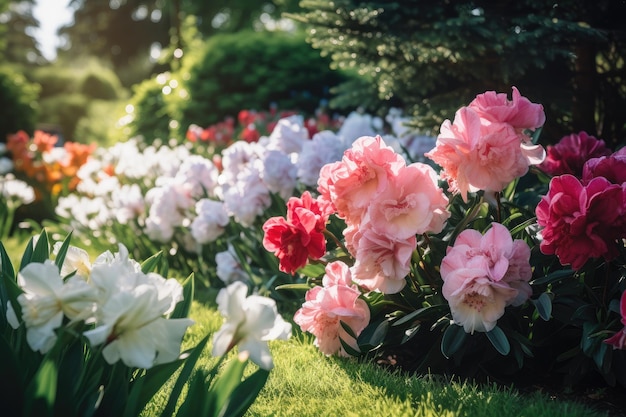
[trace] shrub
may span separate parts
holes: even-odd
[[[179,119],[181,130],[193,123],[204,124],[214,123],[228,116],[234,116],[242,108],[264,110],[274,104],[283,109],[292,109],[308,113],[313,112],[322,101],[330,98],[330,89],[345,78],[341,73],[331,70],[329,66],[330,60],[322,57],[306,43],[303,35],[280,32],[241,32],[236,34],[217,35],[211,38],[198,53],[183,63],[181,74],[189,99],[181,103]]]
[[[0,137],[2,142],[6,142],[6,135],[10,133],[14,133],[20,130],[32,131],[35,126],[37,115],[36,102],[38,91],[38,87],[34,84],[30,83],[17,71],[8,67],[0,68],[0,107],[2,110],[0,113]]]
[[[80,91],[85,95],[92,98],[107,100],[114,100],[118,98],[122,95],[122,87],[118,77],[110,70],[101,70],[97,72],[89,72],[85,75],[80,84]]]

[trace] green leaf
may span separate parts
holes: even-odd
[[[440,305],[435,305],[422,308],[414,311],[400,318],[393,323],[392,326],[398,326],[400,325],[416,319],[425,315],[428,313],[435,313],[439,312],[444,313],[450,310],[447,305],[439,304]]]
[[[31,256],[30,262],[44,263],[45,261],[49,259],[50,255],[49,239],[45,228],[40,234]]]
[[[558,270],[551,273],[543,277],[534,280],[529,284],[534,285],[542,285],[552,283],[560,280],[564,278],[574,276],[575,271],[568,269]]]
[[[357,336],[349,326],[349,325],[344,322],[345,321],[340,320],[340,324],[342,328],[346,331],[347,334],[356,340],[357,338]]]
[[[219,416],[230,417],[239,417],[243,416],[255,400],[261,390],[265,385],[270,373],[269,371],[263,369],[259,369],[247,378],[235,388],[225,409],[220,410]]]
[[[298,270],[299,273],[308,277],[322,277],[325,273],[325,265],[318,263],[309,263],[303,267]]]
[[[25,403],[24,416],[43,417],[52,414],[54,407],[57,388],[57,370],[55,362],[50,359],[46,359],[42,363],[33,379],[27,387],[25,395],[26,400]]]
[[[346,353],[350,354],[349,355],[357,357],[361,356],[362,352],[359,352],[361,351],[355,349],[340,337],[339,338],[340,342]]]
[[[34,241],[34,237],[35,236],[31,237],[28,243],[25,248],[24,252],[22,256],[19,268],[20,272],[27,264],[31,263],[32,253],[33,255]]]
[[[150,272],[154,272],[156,268],[159,264],[163,256],[163,251],[160,251],[145,260],[141,263],[141,269],[144,274],[146,274]]]
[[[22,395],[24,391],[24,369],[20,366],[20,362],[12,348],[6,340],[4,336],[0,334],[0,358],[2,358],[2,366],[0,366],[0,380],[5,381],[10,381],[10,383],[5,383],[2,390],[0,390],[0,403],[4,410],[19,410],[23,408],[23,399]]]
[[[496,350],[501,354],[506,356],[510,351],[510,344],[504,332],[496,325],[492,330],[486,333],[489,340]]]
[[[376,322],[370,324],[362,331],[357,340],[359,346],[364,348],[367,350],[372,350],[382,345],[384,341],[390,326],[388,318],[383,320]]]
[[[297,283],[293,284],[286,284],[280,285],[275,288],[277,290],[288,290],[303,291],[307,291],[311,289],[313,287],[309,284],[305,283]]]
[[[441,343],[441,351],[443,355],[447,358],[449,358],[461,348],[466,338],[467,334],[463,327],[455,324],[450,324],[446,329],[443,335]]]
[[[540,317],[545,321],[549,321],[552,313],[552,298],[548,293],[544,292],[535,300],[531,300],[537,311]]]
[[[55,263],[55,264],[58,268],[60,272],[66,256],[70,243],[72,233],[70,230],[70,232],[66,237],[62,243],[62,244],[56,256]]]
[[[174,311],[170,315],[171,318],[183,318],[188,317],[192,304],[194,297],[195,290],[195,286],[194,273],[191,273],[183,283],[182,285],[183,289],[183,300],[178,303],[175,307]]]
[[[231,396],[236,388],[241,384],[244,370],[248,362],[247,356],[243,361],[240,356],[236,356],[227,364],[223,372],[214,381],[214,383],[209,390],[215,394],[215,402],[214,404],[215,410],[221,410],[225,407],[227,407],[231,400]]]
[[[183,355],[187,357],[185,359],[185,364],[179,375],[173,388],[165,408],[160,417],[167,417],[172,415],[178,399],[185,383],[189,380],[196,363],[209,339],[210,335],[207,335],[193,348]],[[165,382],[157,380],[157,385],[160,381],[160,384],[157,389]]]

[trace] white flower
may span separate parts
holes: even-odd
[[[181,283],[174,279],[166,279],[155,273],[143,274],[137,262],[129,258],[127,249],[120,244],[118,253],[114,254],[107,252],[98,257],[92,268],[92,282],[99,292],[100,300],[96,316],[97,327],[84,333],[92,345],[107,344],[103,349],[103,355],[106,361],[111,364],[121,360],[128,366],[148,369],[154,365],[175,360],[179,355],[182,338],[186,330],[194,322],[189,319],[168,319],[176,304],[183,299]]]
[[[280,151],[272,150],[266,153],[264,160],[264,168],[262,172],[262,177],[263,181],[268,187],[269,191],[279,194],[282,198],[286,200],[291,197],[296,186],[296,182],[297,168],[288,155]]]
[[[266,184],[262,180],[260,174],[261,169],[257,166],[248,166],[248,169],[240,173],[237,178],[237,182],[226,189],[223,196],[223,200],[230,215],[232,215],[236,221],[245,227],[251,227],[257,216],[261,215],[271,204],[271,196]]]
[[[214,189],[217,185],[218,171],[212,161],[198,155],[192,155],[184,161],[176,175],[176,181],[187,186],[189,188],[191,195],[195,197],[210,196],[214,196]]]
[[[350,113],[343,123],[337,134],[345,140],[354,140],[357,138],[364,136],[376,136],[379,132],[374,129],[372,116],[361,111],[357,110]]]
[[[82,320],[87,318],[93,313],[96,299],[96,292],[91,286],[81,279],[69,279],[64,282],[59,273],[58,267],[50,260],[46,260],[45,263],[31,263],[25,266],[18,274],[18,284],[24,292],[18,296],[17,300],[21,307],[23,320],[27,330],[27,342],[33,350],[45,353],[53,346],[57,338],[55,330],[61,326],[64,315],[73,320]],[[15,312],[9,302],[7,316],[12,327],[18,327]]]
[[[229,244],[228,250],[222,252],[218,252],[215,257],[217,276],[227,285],[228,285],[236,281],[246,281],[250,280],[248,276],[241,266],[234,252],[234,248]]]
[[[269,137],[268,149],[279,150],[287,154],[300,152],[304,143],[309,139],[308,132],[304,125],[304,120],[302,115],[293,115],[288,117],[280,119],[277,123]]]
[[[301,152],[298,157],[297,166],[297,175],[300,182],[311,187],[316,186],[321,168],[327,164],[341,160],[346,147],[343,140],[332,131],[327,130],[315,134],[312,139],[304,144]]]
[[[157,364],[170,362],[176,359],[180,352],[180,345],[187,328],[195,322],[189,319],[167,319],[163,317],[164,312],[159,297],[159,289],[154,285],[142,284],[130,290],[117,293],[110,297],[100,308],[99,319],[102,324],[94,329],[84,333],[92,345],[106,344],[102,351],[105,359],[110,365],[120,360],[127,366],[148,369]]]
[[[212,355],[221,356],[238,344],[240,352],[248,352],[251,360],[263,369],[269,370],[273,369],[273,362],[267,342],[271,340],[281,339],[286,340],[291,336],[291,324],[285,322],[278,312],[276,306],[275,301],[269,298],[256,295],[247,296],[247,285],[241,282],[236,282],[219,291],[217,298],[218,308],[221,314],[225,317],[226,321],[221,328],[214,336]]]
[[[116,215],[117,221],[122,224],[126,224],[130,221],[136,219],[139,215],[144,213],[145,209],[145,202],[140,187],[134,183],[132,184],[125,184],[118,190],[112,193],[112,208]]]
[[[86,281],[88,280],[91,272],[91,263],[89,255],[84,249],[69,245],[64,260],[60,273],[62,277],[64,277],[74,272],[76,272],[75,276],[79,277]],[[62,245],[62,242],[56,242],[53,247],[53,252],[55,256],[57,256]]]
[[[4,178],[0,178],[0,194],[5,200],[6,198],[8,204],[15,208],[33,202],[35,198],[34,189],[24,181],[15,178],[12,174],[8,174]]]
[[[214,241],[223,234],[225,227],[229,222],[229,216],[222,202],[206,199],[201,199],[196,204],[197,217],[192,222],[190,227],[193,238],[200,244],[205,244]]]

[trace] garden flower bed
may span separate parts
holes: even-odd
[[[89,385],[76,384],[77,410],[119,406],[132,416],[177,372],[182,372],[165,409],[172,412],[182,392],[180,414],[191,410],[244,412],[264,387],[275,362],[266,342],[294,335],[316,347],[329,363],[368,367],[378,362],[418,375],[436,374],[509,384],[518,380],[531,387],[542,381],[555,381],[572,391],[588,386],[623,387],[626,382],[626,285],[624,272],[626,227],[626,152],[607,148],[603,141],[583,132],[575,133],[544,149],[540,134],[545,118],[542,105],[528,100],[513,86],[511,96],[488,90],[443,123],[436,139],[406,129],[400,114],[390,114],[385,121],[357,112],[338,122],[323,118],[308,120],[297,114],[240,114],[238,128],[231,121],[204,128],[191,126],[185,142],[161,144],[132,139],[108,149],[91,149],[76,169],[77,182],[68,187],[41,187],[44,201],[54,201],[56,216],[29,246],[16,269],[7,268],[9,255],[3,253],[3,325],[8,349],[34,363],[21,387],[43,409],[71,403],[49,386],[58,375],[50,370],[67,360],[63,346],[69,338],[98,365],[85,364],[105,371]],[[200,338],[181,356],[180,342],[193,325],[187,316],[197,287],[211,295],[209,303],[226,319],[222,328]],[[50,161],[48,142],[33,138],[40,146],[27,146],[28,138],[18,134],[10,141],[13,158],[15,179],[36,186],[41,179],[20,168],[35,160]],[[194,367],[206,344],[228,364]],[[5,220],[12,218],[20,199],[5,188]],[[155,324],[176,330],[168,341],[147,338]],[[119,405],[108,386],[114,375],[130,405]],[[92,265],[86,253],[63,238],[69,235],[100,255]],[[46,319],[32,314],[45,300],[55,300],[61,310],[46,310]],[[123,304],[153,312],[150,323],[132,319],[145,315],[120,308]],[[439,404],[426,394],[407,408]],[[246,372],[248,360],[256,365],[255,373]],[[226,354],[237,347],[239,358]],[[460,416],[462,408],[446,410]]]

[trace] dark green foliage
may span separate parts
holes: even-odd
[[[86,74],[82,80],[80,88],[81,92],[86,96],[91,98],[107,100],[115,100],[119,98],[122,87],[118,78],[112,71],[108,71],[104,72],[101,71],[97,72],[90,72]]]
[[[36,103],[38,89],[36,85],[29,83],[21,73],[14,69],[6,67],[0,67],[0,110],[0,141],[5,143],[7,134],[15,133],[20,130],[24,130],[30,133],[34,130],[37,116]]]
[[[155,139],[167,140],[170,135],[169,123],[170,119],[167,108],[167,104],[165,100],[165,96],[162,91],[163,86],[155,77],[144,81],[133,88],[133,96],[131,101],[133,106],[133,119],[129,126],[130,129],[129,136],[142,136],[147,141],[151,141]]]
[[[57,127],[62,134],[65,140],[70,141],[89,142],[88,138],[81,139],[74,137],[74,133],[79,120],[87,114],[89,101],[84,95],[76,93],[70,93],[68,94],[63,94],[40,100],[41,114],[46,115],[46,119],[41,121]]]
[[[236,116],[241,109],[267,110],[273,103],[280,109],[292,109],[310,113],[320,106],[320,101],[330,99],[329,89],[345,79],[339,72],[330,70],[328,58],[320,58],[319,52],[308,46],[302,35],[282,32],[242,32],[237,34],[217,35],[208,40],[196,60],[192,60],[182,70],[183,78],[187,80],[184,85],[190,99],[180,104],[180,127],[185,130],[190,123],[206,125],[222,120],[226,116]]]
[[[355,68],[374,83],[369,91],[385,102],[368,110],[384,113],[389,106],[400,105],[415,116],[420,127],[436,131],[443,119],[452,118],[459,102],[469,102],[475,95],[488,90],[510,93],[512,86],[517,86],[523,95],[544,104],[547,120],[543,136],[553,143],[573,130],[585,130],[613,142],[622,141],[626,131],[626,118],[621,110],[626,103],[626,88],[623,82],[626,71],[623,60],[626,50],[623,21],[626,11],[626,3],[618,1],[566,1],[557,3],[544,1],[441,1],[412,0],[406,1],[306,0],[300,3],[306,11],[294,17],[310,25],[309,40],[312,45],[330,56],[338,68]],[[343,94],[342,103],[362,104],[357,95],[351,100]]]
[[[57,66],[46,66],[35,69],[30,75],[30,79],[40,85],[40,89],[39,98],[41,99],[69,93],[76,92],[76,75],[70,69]]]

